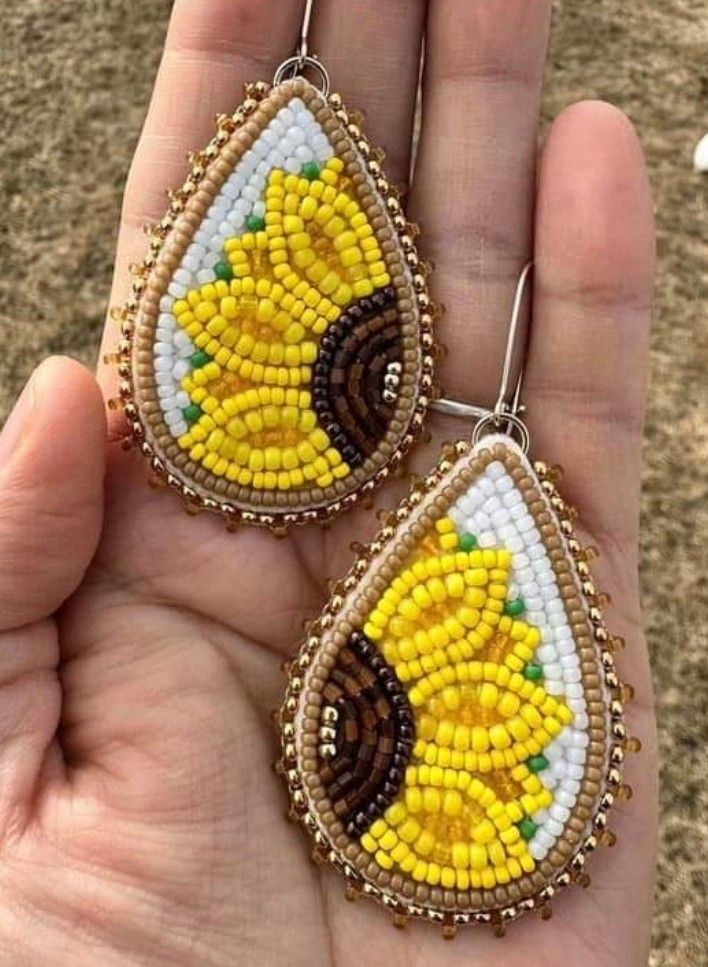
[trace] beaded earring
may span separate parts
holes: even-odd
[[[559,470],[528,459],[529,433],[520,416],[521,377],[510,402],[506,398],[524,289],[531,267],[525,267],[517,290],[499,398],[492,412],[442,399],[436,406],[448,412],[480,417],[471,439],[446,448],[436,468],[412,490],[339,583],[290,668],[286,695],[279,712],[283,756],[278,764],[289,789],[292,816],[302,823],[314,842],[313,858],[334,865],[347,879],[347,896],[369,895],[390,909],[399,927],[414,917],[440,924],[448,938],[463,924],[490,924],[500,936],[506,923],[533,909],[546,919],[557,890],[571,883],[587,884],[586,857],[597,846],[615,842],[605,824],[612,801],[632,793],[620,777],[625,753],[640,747],[626,732],[622,706],[633,690],[618,680],[612,651],[622,643],[608,634],[587,563],[592,553],[574,537],[573,514],[554,486]]]
[[[372,147],[338,95],[329,93],[329,77],[323,64],[306,49],[313,0],[307,0],[299,52],[279,66],[272,85],[246,84],[246,99],[232,115],[219,117],[217,134],[208,147],[194,158],[192,171],[163,220],[151,230],[151,254],[134,272],[132,298],[117,314],[124,338],[115,357],[122,378],[120,393],[132,440],[149,460],[155,482],[174,486],[193,510],[210,509],[230,521],[266,525],[281,533],[294,523],[326,520],[370,492],[395,468],[421,428],[432,385],[433,312],[426,285],[427,267],[420,262],[413,239],[418,229],[406,221],[396,192],[382,172],[382,153]],[[306,69],[317,77],[317,86],[301,75]]]

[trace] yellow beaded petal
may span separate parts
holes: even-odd
[[[234,275],[230,282],[210,283],[191,290],[174,308],[177,323],[208,359],[181,379],[181,387],[200,414],[177,440],[180,447],[215,475],[260,489],[298,489],[312,484],[324,488],[350,475],[350,467],[319,422],[310,392],[299,392],[295,401],[284,394],[285,387],[309,387],[321,337],[340,316],[343,308],[391,283],[369,220],[348,193],[341,159],[332,157],[312,180],[274,168],[267,179],[265,229],[229,238],[223,246]]]

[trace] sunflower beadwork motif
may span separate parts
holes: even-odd
[[[565,506],[548,480],[540,481],[520,448],[509,437],[491,437],[472,447],[459,443],[454,461],[445,461],[402,506],[341,584],[292,667],[290,684],[281,712],[283,763],[295,811],[313,837],[319,854],[345,873],[351,887],[377,898],[402,915],[425,917],[446,924],[503,923],[547,902],[557,888],[578,878],[621,780],[617,768],[626,734],[613,695],[619,688],[608,652],[600,653],[595,641],[608,640],[582,584],[569,542],[570,524],[557,518],[553,506]]]
[[[242,520],[282,529],[290,524],[329,517],[367,493],[390,472],[420,428],[431,385],[430,307],[412,233],[371,149],[335,94],[327,102],[310,83],[300,76],[269,90],[262,84],[232,117],[223,119],[219,135],[199,160],[156,244],[157,258],[146,263],[135,287],[140,297],[121,314],[128,341],[122,348],[123,398],[133,437],[151,459],[153,471],[179,489],[192,505],[217,510],[233,521]]]
[[[314,363],[322,361],[322,339],[349,309],[355,305],[359,311],[346,328],[356,333],[357,324],[367,326],[371,337],[387,324],[383,311],[396,302],[390,278],[370,222],[346,189],[342,159],[332,157],[321,167],[310,161],[298,175],[275,168],[268,177],[264,215],[249,218],[253,230],[226,240],[221,259],[215,265],[216,280],[190,291],[172,307],[178,324],[196,349],[179,387],[190,397],[177,426],[179,446],[214,474],[253,488],[286,491],[313,483],[324,488],[347,476],[367,451],[367,428],[371,428],[371,443],[376,443],[376,411],[366,412],[369,402],[387,409],[382,399],[358,397],[363,410],[360,437],[349,431],[346,408],[338,421],[339,400],[353,404],[313,372]],[[387,352],[378,357],[381,396],[384,388],[382,371],[389,362],[400,362],[401,347],[396,326]],[[348,369],[360,359],[354,352],[329,361],[328,374],[340,374],[344,391]]]
[[[512,555],[506,548],[476,548],[476,535],[458,532],[452,518],[437,521],[438,546],[435,554],[417,556],[384,593],[364,624],[364,634],[377,644],[407,691],[417,736],[399,793],[378,822],[369,824],[360,842],[384,869],[398,866],[417,880],[450,888],[492,888],[531,872],[546,850],[538,838],[539,819],[555,799],[542,777],[551,764],[543,753],[575,717],[566,703],[548,694],[542,684],[542,667],[533,660],[541,638],[540,630],[517,617],[525,608],[522,598],[509,598],[508,587]]]

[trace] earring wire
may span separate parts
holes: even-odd
[[[451,399],[443,398],[431,402],[430,408],[444,414],[469,418],[477,421],[473,434],[473,442],[477,442],[485,433],[502,431],[504,423],[506,434],[518,434],[522,448],[527,451],[530,441],[528,430],[520,417],[524,410],[521,398],[525,365],[526,339],[523,346],[519,348],[520,323],[525,297],[530,288],[533,266],[531,260],[523,268],[518,279],[512,309],[497,398],[492,409]],[[509,399],[509,383],[515,358],[519,358],[519,372],[513,394]]]

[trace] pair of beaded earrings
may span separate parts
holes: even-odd
[[[566,884],[586,881],[585,858],[598,844],[614,842],[605,822],[614,798],[627,793],[620,772],[626,750],[638,746],[624,730],[622,701],[632,692],[616,676],[610,639],[587,565],[590,554],[574,537],[571,511],[555,488],[556,470],[528,460],[529,435],[520,417],[520,380],[510,401],[506,391],[528,265],[519,281],[498,403],[492,411],[438,399],[437,407],[479,418],[471,440],[446,448],[437,466],[412,490],[338,585],[291,666],[287,691],[278,717],[291,811],[314,841],[314,855],[345,874],[348,895],[368,894],[390,908],[398,925],[415,916],[437,923],[452,937],[460,924],[487,923],[503,934],[505,923],[534,908],[547,917],[551,898]],[[433,310],[410,224],[381,168],[381,161],[338,95],[329,93],[329,77],[320,60],[307,54],[308,0],[300,49],[277,70],[273,85],[248,84],[244,103],[231,115],[220,117],[214,141],[194,159],[191,174],[152,236],[151,254],[134,276],[134,296],[120,313],[124,337],[120,348],[121,394],[131,433],[156,475],[178,490],[191,508],[213,510],[231,522],[266,526],[281,534],[293,525],[326,520],[372,492],[394,469],[419,433],[433,390]],[[304,69],[317,74],[318,87],[303,77]]]

